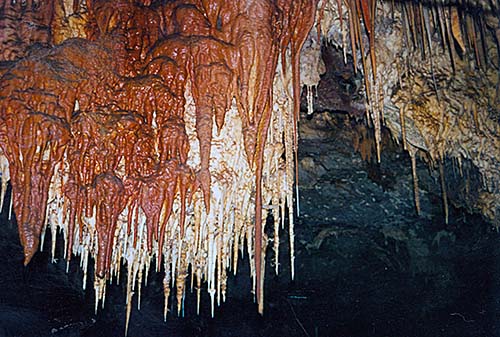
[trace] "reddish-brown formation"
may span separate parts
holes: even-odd
[[[1,113],[2,122],[1,127],[2,141],[0,145],[9,160],[11,173],[14,199],[13,207],[17,216],[21,239],[25,252],[25,264],[29,261],[37,249],[40,233],[45,221],[45,213],[49,186],[55,166],[60,163],[67,146],[71,142],[70,125],[76,100],[87,106],[93,101],[100,84],[111,80],[106,72],[112,62],[109,53],[104,47],[81,40],[72,40],[53,50],[42,50],[19,62],[3,75],[1,92],[2,100]],[[81,56],[85,54],[93,54],[99,57],[95,63],[88,63]],[[94,90],[84,90],[93,86]]]
[[[36,43],[40,43],[46,45],[50,42],[50,27],[53,16],[53,0],[28,0],[20,1],[2,0],[0,3],[0,61],[11,61],[25,56],[31,44]]]
[[[96,276],[103,278],[110,269],[110,260],[112,251],[115,229],[119,215],[124,208],[123,197],[124,187],[122,181],[113,172],[106,172],[100,174],[95,177],[91,185],[87,187],[86,194],[88,206],[90,210],[89,216],[92,216],[94,211],[96,214],[96,225],[98,241],[98,249],[96,261]]]
[[[61,160],[67,144],[70,138],[68,125],[63,119],[33,110],[17,115],[8,108],[1,131],[2,148],[8,159],[11,166],[11,179],[14,202],[13,206],[17,216],[21,242],[24,248],[25,256],[25,264],[29,261],[38,248],[39,239],[45,219],[45,210],[47,203],[49,185],[55,167]]]
[[[89,40],[71,39],[52,49],[39,51],[16,64],[2,76],[0,92],[1,122],[0,144],[10,163],[16,215],[27,264],[38,247],[38,239],[44,225],[49,187],[56,165],[68,176],[61,190],[68,201],[69,217],[67,250],[71,253],[75,232],[81,236],[88,229],[84,218],[95,216],[97,236],[96,276],[108,278],[119,214],[128,207],[128,233],[137,233],[139,207],[146,214],[147,246],[150,253],[155,240],[159,246],[158,260],[161,261],[165,231],[175,198],[179,196],[179,232],[183,238],[187,203],[197,188],[201,188],[207,215],[210,209],[211,185],[210,161],[214,123],[219,131],[224,128],[226,114],[235,99],[242,123],[245,153],[256,178],[254,242],[256,293],[261,312],[263,299],[262,186],[263,157],[273,102],[273,82],[279,55],[285,60],[285,49],[291,49],[295,106],[295,116],[298,116],[300,86],[299,61],[300,50],[314,21],[317,0],[289,1],[251,0],[247,1],[201,0],[169,1],[165,4],[150,6],[152,1],[87,1],[88,23],[85,30]],[[199,142],[200,164],[196,174],[187,164],[190,147],[186,130],[184,106],[188,83],[196,107],[195,130]],[[82,5],[74,1],[75,12]]]
[[[96,40],[108,35],[114,35],[122,37],[122,52],[120,63],[120,74],[127,76],[137,76],[147,54],[152,45],[157,41],[160,36],[160,32],[159,17],[156,12],[149,8],[141,6],[131,1],[117,1],[98,0],[89,2],[88,7],[90,20],[87,29],[87,37],[91,40]]]

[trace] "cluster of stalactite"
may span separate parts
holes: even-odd
[[[383,124],[390,129],[395,139],[400,140],[412,159],[417,214],[420,210],[416,158],[420,151],[431,165],[443,170],[444,161],[447,157],[455,160],[460,172],[462,159],[472,160],[479,169],[483,180],[483,190],[471,209],[479,209],[489,220],[499,224],[500,195],[498,183],[499,175],[497,167],[500,160],[498,109],[500,103],[499,58],[500,25],[498,14],[498,2],[482,1],[402,1],[398,2],[380,1],[351,1],[345,2],[321,1],[318,6],[324,10],[317,20],[318,30],[332,45],[343,49],[346,62],[351,54],[354,63],[364,74],[367,115],[373,127],[377,156],[380,160],[380,132]],[[448,222],[448,204],[444,174],[440,174],[445,221]]]
[[[96,311],[100,299],[104,305],[106,280],[120,277],[121,264],[127,265],[127,322],[134,292],[140,289],[154,259],[157,270],[165,270],[165,314],[172,285],[181,310],[188,270],[199,291],[205,279],[212,304],[224,298],[228,268],[236,272],[239,251],[247,246],[256,299],[262,313],[264,263],[267,240],[262,223],[270,211],[275,217],[274,246],[278,257],[279,226],[284,220],[286,206],[290,211],[290,236],[293,250],[293,215],[294,153],[297,147],[296,128],[299,112],[300,80],[299,70],[300,50],[315,19],[316,0],[288,1],[168,1],[160,4],[147,1],[87,1],[46,2],[41,8],[35,1],[3,1],[0,14],[3,18],[9,12],[21,15],[26,8],[51,19],[53,47],[39,47],[16,53],[19,60],[2,68],[0,95],[0,146],[2,150],[2,187],[10,179],[12,186],[12,207],[17,221],[26,264],[43,244],[45,228],[51,229],[54,250],[57,231],[62,230],[65,241],[65,256],[68,262],[73,254],[80,255],[86,283],[89,256],[95,260]],[[4,50],[3,60],[11,60],[10,51]],[[279,63],[283,76],[274,78]]]
[[[415,157],[419,150],[424,150],[432,165],[438,167],[441,179],[441,185],[445,222],[448,223],[448,206],[447,187],[443,168],[447,156],[455,161],[458,171],[462,172],[461,160],[472,160],[479,169],[484,187],[475,203],[469,206],[474,209],[478,209],[490,220],[498,225],[500,221],[498,211],[500,203],[498,163],[500,159],[498,108],[500,101],[500,92],[498,70],[500,64],[498,39],[500,32],[499,18],[486,4],[476,4],[476,6],[444,6],[438,3],[423,4],[410,2],[399,5],[400,18],[402,23],[400,32],[403,36],[403,44],[408,50],[408,54],[401,58],[415,61],[401,64],[398,77],[398,86],[391,96],[391,101],[399,113],[400,136],[404,147],[409,152],[412,162],[414,181],[416,210],[420,213],[418,182],[415,166]],[[411,129],[419,131],[418,138]]]

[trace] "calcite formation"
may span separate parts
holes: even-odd
[[[380,153],[380,130],[384,124],[409,153],[414,168],[416,156],[420,154],[430,165],[442,171],[445,160],[453,160],[460,171],[462,162],[469,159],[479,170],[483,183],[479,198],[467,206],[474,210],[478,210],[490,221],[499,227],[500,219],[499,156],[500,152],[499,123],[500,89],[498,72],[499,58],[500,24],[498,16],[499,1],[403,1],[399,2],[381,1],[358,1],[346,2],[322,1],[319,6],[325,11],[317,23],[325,39],[344,52],[346,62],[350,56],[364,76],[367,119],[373,127],[378,157]],[[444,214],[447,223],[448,203],[445,177],[441,174]],[[414,169],[415,203],[419,213],[418,178]]]
[[[51,228],[53,255],[58,231],[64,232],[66,260],[79,254],[86,285],[89,256],[94,259],[96,303],[104,302],[106,281],[118,278],[123,264],[127,270],[127,322],[134,292],[139,293],[152,265],[165,273],[165,311],[171,287],[175,288],[178,311],[182,306],[188,272],[191,271],[191,287],[196,282],[199,300],[202,282],[206,281],[212,304],[225,298],[228,269],[236,272],[239,251],[248,251],[255,296],[261,313],[263,309],[264,259],[268,241],[263,224],[269,213],[274,215],[274,249],[279,250],[279,225],[285,220],[285,209],[289,208],[290,236],[293,248],[293,212],[294,158],[297,147],[296,126],[298,117],[300,88],[300,50],[315,19],[316,0],[288,1],[168,1],[159,3],[148,1],[86,1],[2,1],[0,19],[8,24],[16,18],[44,26],[30,38],[18,37],[15,28],[0,40],[9,47],[2,49],[1,60],[17,60],[2,68],[0,95],[0,139],[2,171],[2,201],[8,179],[12,184],[12,207],[17,221],[26,264],[43,244],[46,228]],[[279,62],[283,78],[274,77]],[[42,44],[30,49],[24,46],[34,42]]]
[[[463,161],[470,160],[479,170],[483,184],[480,196],[470,207],[479,211],[496,226],[500,225],[500,172],[499,168],[500,154],[500,128],[498,116],[500,104],[499,78],[498,74],[499,56],[498,34],[500,25],[497,17],[493,13],[498,13],[498,1],[496,11],[478,3],[474,6],[462,8],[451,6],[403,4],[395,17],[395,21],[379,31],[387,38],[378,40],[379,57],[382,71],[378,75],[381,83],[380,96],[383,100],[385,121],[387,125],[413,157],[418,152],[429,159],[430,164],[440,170],[445,218],[448,222],[448,204],[445,177],[443,171],[444,160],[453,160],[461,173]],[[418,180],[414,171],[416,185]]]
[[[30,47],[34,43],[38,43],[42,45],[49,45],[51,41],[51,30],[50,28],[53,17],[53,1],[22,1],[2,0],[0,3],[0,61],[10,61],[15,60],[26,55]]]
[[[164,272],[165,316],[172,287],[180,311],[189,275],[191,287],[196,285],[198,298],[204,281],[213,306],[225,298],[228,270],[237,271],[238,254],[248,253],[255,298],[262,313],[265,257],[268,243],[272,241],[278,271],[279,229],[288,213],[292,278],[294,273],[293,238],[294,193],[298,188],[296,167],[301,86],[307,86],[309,111],[314,105],[314,89],[325,66],[321,62],[321,43],[326,40],[344,50],[344,61],[352,57],[355,69],[363,74],[367,117],[375,132],[376,154],[380,159],[381,127],[385,124],[409,151],[415,178],[415,203],[419,210],[416,153],[424,150],[438,166],[447,157],[471,159],[483,175],[487,189],[482,200],[485,214],[495,220],[498,207],[498,167],[500,148],[498,137],[498,56],[499,23],[494,3],[468,3],[463,8],[452,2],[387,2],[371,0],[262,0],[228,1],[221,0],[17,1],[0,1],[1,48],[0,87],[0,168],[2,172],[1,205],[9,179],[12,185],[12,209],[17,221],[26,264],[43,244],[46,228],[52,232],[52,249],[54,253],[58,230],[64,234],[66,260],[79,255],[86,285],[89,257],[94,259],[96,303],[104,302],[107,281],[119,278],[123,265],[127,272],[127,323],[134,293],[138,293],[139,308],[141,287],[151,268]],[[272,240],[264,230],[265,220],[270,213],[274,219]],[[443,203],[447,205],[445,184],[443,179]]]

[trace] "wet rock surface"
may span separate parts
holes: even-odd
[[[141,293],[141,310],[137,310],[137,293],[129,327],[129,336],[481,336],[499,336],[500,290],[499,235],[477,215],[470,215],[462,209],[450,208],[450,222],[445,226],[440,191],[439,176],[422,162],[418,162],[422,214],[418,218],[414,206],[410,158],[400,148],[386,140],[380,165],[364,161],[351,144],[358,133],[347,115],[324,112],[301,120],[301,139],[299,159],[300,213],[296,226],[296,278],[291,282],[286,232],[281,239],[279,275],[275,276],[272,244],[268,247],[265,292],[265,316],[259,316],[250,294],[251,284],[248,275],[248,255],[240,259],[238,276],[229,278],[227,301],[216,308],[214,319],[210,317],[210,297],[202,291],[200,315],[196,315],[196,294],[186,293],[184,317],[176,317],[176,307],[171,307],[167,322],[163,322],[163,301],[162,274],[152,273]],[[44,251],[38,252],[27,267],[23,267],[23,256],[15,224],[7,220],[7,212],[4,208],[0,233],[0,253],[3,257],[0,285],[0,336],[119,336],[124,334],[125,320],[124,287],[113,284],[107,288],[105,308],[94,315],[94,293],[89,279],[86,291],[82,287],[82,275],[76,258],[72,260],[67,274],[62,250],[56,252],[56,262],[50,263],[50,233],[46,236]],[[457,178],[454,182],[458,189],[461,180]],[[267,228],[272,239],[272,227]]]

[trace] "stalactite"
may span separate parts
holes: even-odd
[[[420,202],[419,189],[419,185],[417,171],[416,159],[416,155],[419,149],[411,145],[409,145],[407,149],[411,159],[412,176],[413,180],[413,185],[414,197],[415,207],[417,215],[420,215],[421,211]]]
[[[0,154],[0,169],[1,181],[0,202],[0,211],[4,210],[3,209],[6,191],[7,191],[7,185],[10,179],[9,163],[8,162],[7,158],[2,154]]]
[[[443,209],[445,220],[445,224],[448,225],[449,219],[449,213],[448,198],[446,185],[444,169],[444,158],[441,158],[438,163],[439,167],[440,179],[442,198],[443,204]]]
[[[406,131],[405,112],[405,108],[403,107],[402,106],[399,110],[400,123],[401,129],[401,140],[402,138],[403,149],[406,150],[408,149]]]
[[[190,268],[196,275],[198,302],[203,279],[207,281],[213,307],[225,298],[227,269],[231,264],[236,273],[237,252],[246,232],[259,311],[263,312],[264,261],[268,238],[264,234],[265,208],[274,207],[276,225],[286,206],[293,219],[293,158],[281,159],[283,151],[297,154],[296,128],[300,94],[299,54],[315,19],[317,0],[271,2],[260,0],[243,3],[212,1],[210,6],[194,1],[173,1],[159,6],[122,0],[112,5],[107,1],[61,2],[55,8],[57,22],[53,23],[53,42],[60,45],[36,53],[16,64],[2,76],[1,103],[2,119],[0,144],[10,167],[14,205],[27,264],[38,247],[42,229],[49,228],[53,231],[53,252],[57,228],[64,230],[66,259],[79,254],[86,282],[89,257],[94,257],[96,304],[104,304],[106,281],[119,277],[121,260],[125,261],[128,272],[126,327],[127,333],[133,295],[137,294],[137,304],[140,309],[141,289],[148,273],[150,261],[156,255],[157,266],[165,265],[164,291],[166,316],[171,286],[175,286],[178,316],[183,312],[186,276]],[[273,113],[273,82],[279,55],[285,55],[290,49],[291,63],[283,68],[292,73],[293,85],[283,84],[279,90],[293,90],[294,100],[289,108],[295,119],[292,133],[280,116]],[[283,148],[283,133],[295,138],[293,150]],[[9,178],[5,164],[2,168],[2,184]],[[263,165],[265,157],[278,164],[272,167]],[[288,18],[287,25],[279,20],[280,15]],[[73,20],[72,13],[78,13],[79,21]],[[289,222],[293,241],[293,220]],[[275,251],[279,242],[276,228]],[[66,39],[76,36],[89,39]]]

